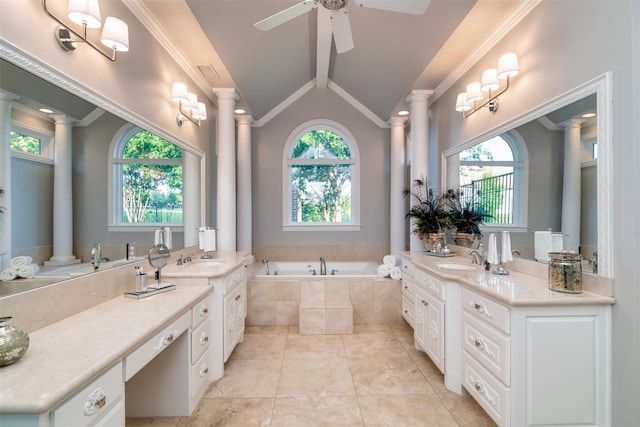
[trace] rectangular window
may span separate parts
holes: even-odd
[[[41,155],[42,150],[41,143],[41,139],[34,136],[27,135],[22,133],[11,131],[10,134],[10,148],[15,151],[36,155]]]
[[[292,199],[291,223],[350,223],[352,219],[351,205],[352,201],[351,189],[352,171],[352,165],[322,164],[305,165],[291,165],[292,188],[291,201]]]

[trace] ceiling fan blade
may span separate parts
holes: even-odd
[[[358,6],[370,8],[419,15],[424,13],[430,3],[430,0],[355,0],[355,2]]]
[[[270,30],[275,27],[304,14],[317,7],[317,0],[304,0],[304,1],[266,18],[254,24],[254,27],[259,30],[266,31]]]
[[[353,49],[354,45],[352,35],[349,19],[346,9],[340,9],[331,13],[331,19],[334,39],[336,47],[337,53],[343,53]]]

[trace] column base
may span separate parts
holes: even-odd
[[[44,261],[44,265],[51,266],[61,266],[77,264],[81,263],[81,259],[76,258],[72,255],[68,256],[52,256],[50,260]]]

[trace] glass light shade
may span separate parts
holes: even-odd
[[[497,72],[497,77],[500,79],[504,79],[515,76],[519,73],[519,66],[517,56],[515,53],[508,53],[502,55],[499,59],[498,67]]]
[[[468,103],[480,100],[484,97],[481,91],[481,86],[480,82],[474,82],[469,84],[468,83],[466,90],[466,99]]]
[[[192,113],[192,117],[197,120],[206,120],[207,118],[206,105],[202,102],[198,102],[197,105],[197,110]]]
[[[470,111],[471,107],[467,102],[466,97],[466,93],[462,92],[457,95],[456,105],[455,110],[459,112]]]
[[[188,92],[186,84],[179,82],[174,82],[172,88],[172,100],[175,102],[188,102]]]
[[[186,111],[189,112],[196,112],[198,108],[198,104],[197,97],[194,93],[188,93],[188,101],[184,104],[182,108]]]
[[[486,92],[493,91],[499,88],[499,81],[497,77],[497,69],[491,68],[484,71],[482,75],[481,84],[481,91]]]
[[[118,51],[127,52],[129,48],[128,25],[123,21],[114,17],[106,17],[105,24],[102,34],[101,41],[103,45]]]
[[[79,25],[85,25],[89,28],[99,28],[101,25],[101,17],[99,7],[98,0],[69,0],[67,16],[73,22]]]

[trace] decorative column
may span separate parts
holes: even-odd
[[[200,157],[184,149],[183,154],[183,204],[184,226],[184,247],[198,246],[199,240],[198,228],[200,225],[200,214],[201,210],[200,201],[200,191]]]
[[[12,236],[11,181],[11,155],[10,140],[11,118],[11,101],[18,98],[16,95],[0,90],[0,188],[4,189],[0,198],[0,205],[2,212],[0,215],[0,269],[7,267],[12,256]]]
[[[404,150],[405,140],[405,135],[404,126],[406,121],[406,117],[392,117],[390,121],[391,129],[390,189],[390,254],[397,254],[405,249],[405,223],[404,219],[405,215],[404,203],[405,203],[402,193],[404,186],[405,156]]]
[[[581,129],[582,121],[578,119],[572,119],[565,124],[564,145],[563,193],[562,202],[561,233],[563,233],[564,245],[565,250],[577,251],[580,245],[581,209],[581,160],[580,156],[581,144]]]
[[[213,88],[218,100],[217,129],[217,150],[218,154],[217,165],[217,195],[216,212],[217,222],[216,226],[217,232],[217,250],[222,252],[229,251],[236,251],[236,157],[234,112],[235,104],[238,97],[234,88]]]
[[[237,133],[238,143],[237,154],[238,158],[237,187],[238,190],[237,203],[238,212],[237,217],[237,250],[252,254],[252,194],[251,133],[251,125],[253,121],[252,117],[248,115],[237,116]]]
[[[81,262],[73,254],[73,229],[72,178],[72,120],[64,115],[54,115],[55,123],[54,148],[53,219],[53,255],[49,261],[45,261],[45,265],[67,265]]]
[[[429,162],[428,145],[428,127],[427,104],[429,97],[433,94],[433,90],[414,90],[406,99],[410,102],[411,118],[411,170],[410,185],[412,185],[414,180],[419,179],[429,182],[428,166]],[[424,245],[417,235],[410,233],[410,251],[423,251]]]

